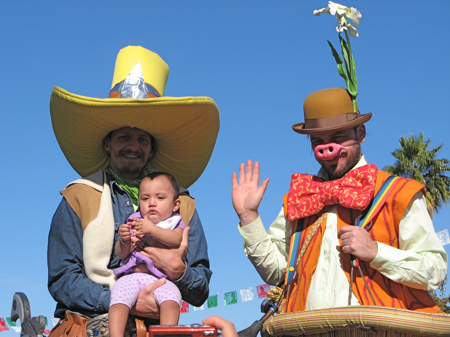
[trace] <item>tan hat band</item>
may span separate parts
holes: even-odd
[[[346,113],[338,115],[314,119],[305,119],[305,129],[327,128],[331,128],[351,121],[361,116],[359,112],[355,113]]]

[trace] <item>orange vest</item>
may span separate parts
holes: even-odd
[[[286,312],[304,311],[312,277],[317,266],[323,235],[326,225],[326,217],[321,217],[326,211],[326,207],[321,213],[304,219],[300,248],[303,254],[299,254],[296,276],[292,282]],[[432,313],[442,312],[427,291],[411,288],[391,280],[371,267],[369,262],[360,260],[360,265],[366,280],[378,306],[392,307]],[[373,225],[369,232],[371,239],[399,249],[399,223],[409,203],[417,192],[421,191],[425,194],[424,186],[414,180],[403,178],[396,186],[386,201],[385,205],[373,220]],[[354,272],[354,281],[352,287],[353,292],[361,305],[373,305],[371,298],[363,280],[358,272]],[[344,225],[353,225],[355,220],[362,212],[337,205],[338,230]],[[350,255],[341,251],[340,256],[345,273],[350,283],[350,274],[351,266]],[[390,174],[379,170],[377,174],[375,192],[376,194]],[[284,198],[285,213],[287,208],[286,202],[287,194]],[[320,221],[322,224],[314,231]]]

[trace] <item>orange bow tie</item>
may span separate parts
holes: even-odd
[[[291,184],[287,202],[288,221],[293,221],[319,213],[325,206],[337,204],[347,208],[363,210],[367,207],[373,198],[377,172],[377,166],[369,164],[350,171],[340,179],[329,181],[324,181],[320,178],[316,176],[294,173],[291,179]]]

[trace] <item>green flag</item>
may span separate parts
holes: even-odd
[[[216,295],[208,297],[208,301],[207,299],[208,304],[208,308],[217,307],[218,305],[218,295]]]
[[[237,291],[233,291],[231,292],[225,293],[224,298],[224,303],[225,305],[236,304],[237,302]]]
[[[9,326],[14,327],[16,327],[16,322],[12,321],[11,317],[6,317],[7,323],[8,321]]]

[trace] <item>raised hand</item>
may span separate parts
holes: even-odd
[[[241,226],[247,225],[257,219],[258,215],[258,208],[267,187],[269,179],[264,179],[259,187],[260,170],[259,163],[255,162],[254,167],[251,160],[247,160],[246,167],[246,173],[245,171],[245,167],[243,163],[240,164],[239,171],[239,182],[238,182],[236,173],[233,173],[232,178],[232,201],[236,212],[240,219]]]

